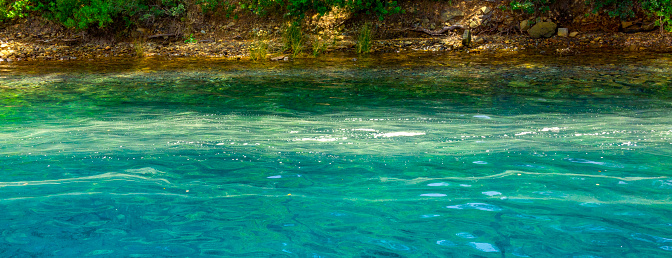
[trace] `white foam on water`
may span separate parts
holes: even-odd
[[[362,131],[373,132],[377,131],[375,129],[361,128],[355,128],[357,129],[352,129],[352,131]]]
[[[477,237],[467,232],[458,232],[460,233],[456,233],[455,235],[462,238],[469,239],[473,239]]]
[[[267,178],[271,179],[275,179],[282,178],[282,176],[280,175],[276,175],[272,176],[268,176]]]
[[[562,129],[567,129],[563,127],[564,128],[556,127],[552,127],[548,128],[544,128],[539,131],[545,132],[550,131],[554,132],[558,132]]]
[[[439,182],[437,183],[430,183],[426,186],[448,186],[451,184],[443,182]]]
[[[484,243],[470,242],[469,245],[470,246],[478,250],[485,252],[500,252],[500,250],[498,248],[493,245],[489,243]]]
[[[530,134],[536,134],[536,132],[532,132],[526,131],[524,132],[516,133],[515,136],[520,136]]]
[[[503,209],[499,207],[494,205],[483,203],[465,203],[467,204],[448,206],[446,206],[446,208],[453,209],[461,209],[459,210],[466,209],[473,209],[485,211],[500,211]]]
[[[422,194],[419,196],[430,197],[443,197],[447,196],[446,194],[436,193],[424,193],[426,194]]]
[[[490,119],[492,118],[486,115],[475,115],[472,117],[477,118],[486,119]]]
[[[424,214],[426,215],[421,215],[420,218],[432,218],[442,216],[438,214]]]
[[[437,240],[436,243],[437,245],[446,246],[456,246],[457,244],[451,241],[447,240]]]
[[[478,164],[488,164],[488,162],[484,161],[475,161],[471,163]]]
[[[383,137],[397,137],[401,136],[408,137],[413,136],[424,135],[427,133],[421,132],[393,132],[391,133],[386,133],[376,134],[375,133],[374,138]]]
[[[481,193],[488,196],[493,196],[502,195],[502,193],[497,191],[486,191],[484,192]]]
[[[342,140],[346,140],[347,138],[348,137],[338,138],[320,137],[318,138],[303,138],[295,140],[297,141],[309,141],[326,142],[331,142],[336,141],[342,139]]]
[[[467,184],[461,184],[458,186],[465,187],[471,187],[471,185]]]

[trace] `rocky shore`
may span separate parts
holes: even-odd
[[[388,53],[412,51],[482,53],[511,52],[535,53],[553,55],[570,55],[607,50],[629,52],[657,52],[672,53],[672,38],[668,36],[664,37],[654,32],[630,34],[620,33],[597,33],[580,35],[573,38],[556,36],[543,39],[533,39],[526,35],[494,35],[474,36],[469,46],[462,46],[462,37],[458,36],[427,38],[409,38],[373,40],[372,53]],[[97,59],[111,57],[222,57],[236,59],[249,59],[249,50],[252,40],[212,40],[189,43],[173,40],[157,40],[145,42],[120,42],[115,44],[66,42],[62,41],[38,42],[15,37],[13,40],[0,39],[0,62],[59,60],[86,59]],[[334,52],[354,53],[355,41],[346,39],[326,49],[325,53]],[[269,60],[283,55],[280,51],[268,55]],[[280,43],[276,41],[271,42],[271,48],[279,49]],[[304,54],[305,58],[313,55]]]
[[[658,30],[648,18],[634,17],[632,21],[620,21],[604,16],[585,16],[591,10],[584,5],[573,6],[570,17],[537,16],[518,13],[504,10],[493,1],[466,1],[451,5],[447,3],[432,1],[416,1],[404,6],[407,14],[387,17],[384,21],[373,21],[376,33],[371,43],[371,53],[390,53],[414,51],[433,52],[461,52],[470,54],[508,52],[532,53],[551,55],[573,55],[602,51],[632,53],[642,53],[653,52],[672,53],[672,34]],[[125,31],[123,36],[119,37],[113,35],[93,36],[89,33],[70,30],[41,18],[25,19],[0,28],[0,62],[56,60],[91,60],[112,57],[213,57],[237,59],[250,59],[250,48],[260,39],[253,36],[260,31],[267,32],[268,55],[261,60],[287,60],[288,53],[282,50],[282,29],[285,24],[282,18],[266,19],[251,16],[246,18],[215,21],[204,19],[199,24],[189,24],[189,30],[182,28],[184,24],[166,23],[157,23],[148,28],[139,27]],[[347,53],[355,55],[358,29],[368,20],[343,12],[334,12],[324,16],[315,16],[304,21],[305,34],[304,51],[298,57],[313,58],[325,53]],[[311,52],[311,46],[320,40],[324,48],[315,54]],[[449,26],[460,29],[439,33],[433,33]],[[471,32],[465,42],[465,29]]]

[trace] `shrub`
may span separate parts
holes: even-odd
[[[0,0],[0,22],[11,20],[17,18],[22,18],[27,16],[32,7],[29,0],[20,0],[12,2],[11,0]]]
[[[302,20],[306,14],[315,13],[322,15],[328,12],[335,7],[341,7],[355,13],[362,13],[375,15],[382,20],[386,15],[403,12],[396,1],[374,0],[243,0],[239,2],[240,9],[248,10],[258,15],[263,16],[271,12],[284,12],[285,17],[296,20]]]
[[[634,9],[635,9],[636,0],[591,0],[593,4],[593,13],[597,13],[601,11],[607,13],[611,17],[618,17],[622,19],[632,17],[635,15]]]
[[[643,8],[659,18],[657,25],[661,26],[661,30],[664,29],[668,31],[672,32],[672,0],[648,0],[643,3]]]
[[[523,0],[519,1],[515,0],[509,1],[509,6],[510,10],[515,11],[521,11],[525,13],[532,14],[539,12],[543,13],[550,11],[550,5],[556,0]]]

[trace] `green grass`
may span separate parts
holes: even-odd
[[[254,32],[254,40],[251,44],[249,49],[250,53],[250,59],[254,61],[260,61],[265,60],[268,53],[269,45],[269,37],[267,32],[262,30]]]
[[[293,22],[287,28],[283,34],[283,51],[290,51],[292,57],[295,57],[301,53],[303,49],[304,40],[304,36],[300,26],[297,22]]]
[[[365,23],[360,29],[356,47],[356,52],[359,54],[366,54],[370,52],[371,50],[371,46],[373,34],[372,31],[371,26],[369,23]]]

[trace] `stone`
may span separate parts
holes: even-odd
[[[526,31],[530,29],[530,21],[528,20],[524,20],[520,22],[520,28],[522,31]]]
[[[641,27],[643,31],[650,31],[654,30],[657,26],[656,26],[655,22],[650,22],[652,23],[648,23],[641,26],[643,27]]]
[[[462,11],[458,9],[448,9],[441,14],[440,18],[442,22],[447,22],[456,19],[461,18],[465,16],[465,13]]]
[[[558,28],[558,33],[556,34],[560,37],[567,37],[568,35],[568,28]]]
[[[470,45],[471,41],[471,33],[469,29],[466,29],[463,34],[462,39],[462,44],[464,47],[468,47]]]
[[[633,25],[633,22],[627,21],[621,21],[621,28],[623,28],[624,29],[629,27]]]
[[[490,7],[486,6],[482,7],[481,6],[480,10],[482,14],[488,14],[493,10]]]
[[[473,38],[473,43],[477,44],[481,44],[485,42],[485,39],[482,37],[477,37]]]
[[[483,24],[484,16],[477,16],[471,19],[469,26],[470,24],[470,28],[476,28],[482,25]]]
[[[544,37],[547,38],[551,37],[555,34],[557,26],[555,23],[551,22],[540,22],[531,27],[528,31],[528,34],[533,38],[540,38]]]
[[[576,37],[579,33],[575,31],[570,33],[569,32],[569,37],[572,38]]]

